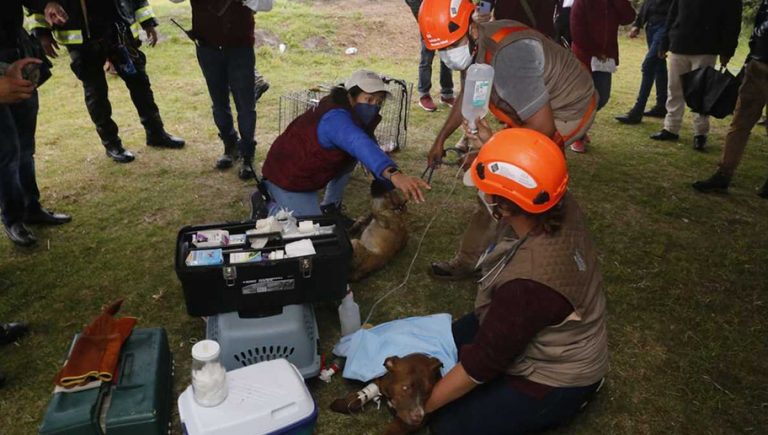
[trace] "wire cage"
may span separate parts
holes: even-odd
[[[413,88],[413,84],[399,79],[385,78],[388,90],[392,96],[385,103],[381,112],[382,120],[376,129],[375,134],[379,146],[386,152],[393,152],[405,148],[407,143],[407,136],[410,102]],[[320,99],[329,94],[333,85],[323,84],[313,88],[294,91],[290,91],[280,96],[279,101],[278,129],[281,134],[293,120],[311,108],[317,107]]]

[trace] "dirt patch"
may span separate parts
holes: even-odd
[[[315,52],[322,52],[326,53],[334,51],[330,43],[325,37],[321,36],[312,36],[302,41],[301,45],[307,50]]]
[[[378,1],[364,0],[349,0],[345,1],[333,0],[315,1],[315,6],[336,23],[337,33],[335,45],[342,49],[353,47],[358,48],[358,54],[364,56],[378,56],[391,58],[406,57],[420,51],[418,25],[406,3],[401,0],[382,0]],[[361,19],[355,17],[360,15]]]
[[[268,30],[262,29],[255,29],[254,33],[255,43],[254,42],[255,49],[265,45],[271,47],[277,47],[282,41],[277,34]]]

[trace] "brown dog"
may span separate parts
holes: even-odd
[[[436,358],[417,353],[413,353],[401,358],[394,356],[386,359],[384,365],[387,369],[387,373],[383,376],[373,380],[395,418],[387,426],[385,434],[392,435],[407,434],[418,430],[423,426],[425,414],[424,405],[431,393],[434,386],[441,377],[440,369],[443,364]],[[349,394],[344,398],[336,399],[330,406],[331,410],[347,414],[362,410],[364,403],[372,397],[363,398],[357,391]]]
[[[406,220],[405,200],[394,190],[389,190],[380,180],[374,180],[371,186],[371,194],[372,198],[371,213],[368,217],[358,220],[349,232],[353,234],[364,228],[360,237],[351,240],[353,254],[350,277],[350,281],[357,281],[373,272],[383,268],[407,244],[408,234]]]

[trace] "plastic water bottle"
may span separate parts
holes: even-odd
[[[343,299],[341,304],[338,309],[341,327],[341,335],[345,336],[355,332],[361,328],[361,320],[359,306],[354,300],[352,291],[348,290],[347,294]]]
[[[473,133],[477,131],[477,127],[475,124],[476,119],[482,118],[487,114],[493,82],[494,70],[492,66],[485,64],[473,64],[468,68],[463,91],[463,97],[461,109],[462,116],[467,120],[470,129]]]

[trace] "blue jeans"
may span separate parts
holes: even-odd
[[[565,387],[555,388],[540,399],[535,398],[511,387],[501,378],[479,386],[467,394],[436,411],[430,422],[430,429],[437,434],[511,434],[537,432],[557,427],[571,419],[591,397],[598,387],[599,383],[584,387]],[[479,327],[478,319],[473,313],[456,320],[452,328],[457,347],[472,342]]]
[[[666,31],[663,24],[657,24],[646,26],[646,38],[648,47],[648,51],[642,64],[641,70],[642,74],[641,83],[636,103],[632,110],[637,113],[642,113],[645,109],[651,91],[655,82],[656,88],[656,107],[665,107],[667,99],[668,80],[666,59],[660,59],[658,56],[658,51],[661,45],[663,36]]]
[[[419,67],[418,92],[421,96],[429,94],[432,86],[432,66],[435,55],[435,51],[427,49],[422,38],[420,38],[421,42],[421,53]],[[440,63],[440,77],[441,95],[445,97],[453,97],[454,87],[452,76],[452,70],[445,65],[441,60]]]
[[[593,71],[592,75],[594,86],[598,93],[599,97],[596,110],[601,110],[607,103],[610,97],[612,80],[612,74],[607,72],[601,72]]]
[[[40,193],[36,182],[34,156],[35,148],[35,134],[38,109],[38,97],[36,93],[29,99],[15,104],[0,104],[0,215],[4,224],[9,226],[24,219],[25,213],[38,211],[40,207],[39,199]]]
[[[197,58],[205,79],[212,102],[212,109],[214,121],[225,144],[232,144],[237,143],[241,155],[247,158],[252,158],[255,150],[255,135],[256,119],[254,85],[255,54],[252,47],[222,48],[199,45],[197,49]],[[234,126],[229,97],[231,91],[235,103],[240,140]]]
[[[282,207],[293,212],[294,217],[311,216],[322,215],[321,206],[317,192],[313,191],[305,192],[296,192],[283,189],[268,180],[264,180],[272,200],[268,205],[270,215],[275,215]],[[345,189],[350,179],[355,165],[351,165],[349,169],[344,171],[329,182],[326,186],[322,206],[333,204],[340,205],[343,199]]]

